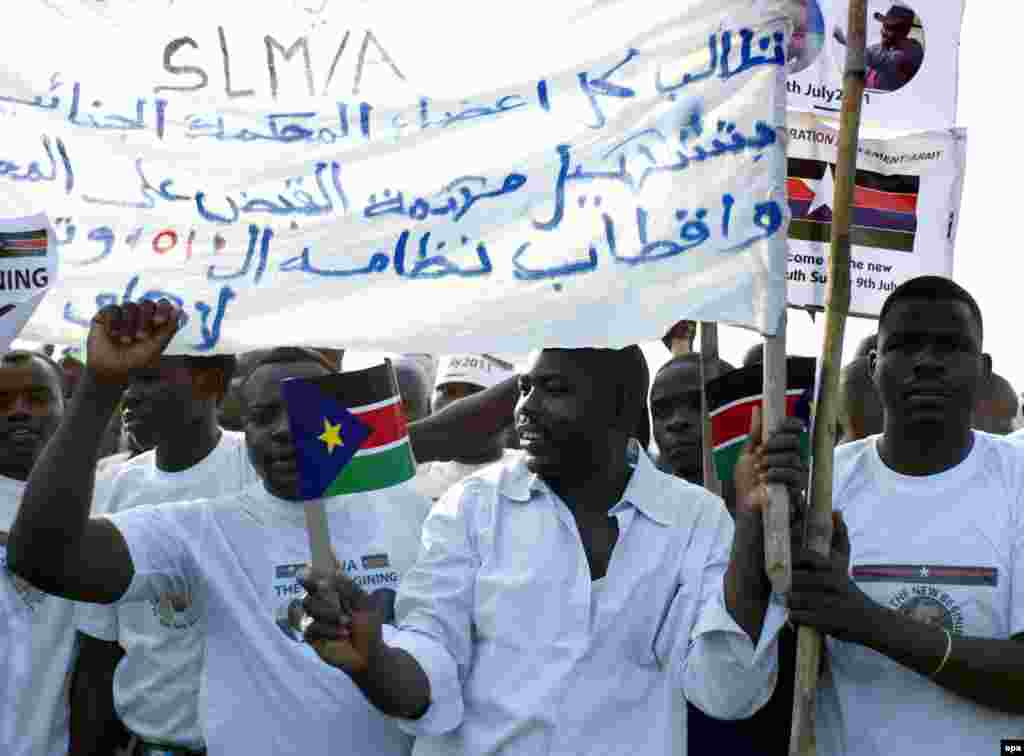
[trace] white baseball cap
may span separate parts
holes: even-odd
[[[487,389],[498,384],[515,374],[513,366],[489,355],[481,354],[457,354],[443,356],[440,361],[435,384],[436,389],[447,383],[466,383]]]

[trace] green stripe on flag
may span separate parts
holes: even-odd
[[[346,465],[324,494],[327,497],[375,490],[396,485],[413,477],[415,473],[415,465],[408,437],[404,442],[380,452],[356,456]]]
[[[909,232],[861,226],[851,226],[851,243],[856,246],[884,249],[913,253],[915,233]],[[788,238],[812,242],[829,243],[831,235],[831,223],[799,219],[795,219],[790,222]]]
[[[719,480],[724,482],[734,480],[734,468],[745,445],[748,436],[744,435],[719,446],[713,450],[712,455]]]

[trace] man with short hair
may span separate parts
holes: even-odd
[[[869,46],[866,50],[867,72],[865,82],[865,89],[887,92],[901,88],[915,76],[923,62],[925,48],[916,40],[909,37],[917,15],[912,9],[902,4],[893,4],[886,14],[874,13],[874,19],[882,24],[880,43]],[[842,45],[846,46],[846,36],[837,26],[834,31],[834,38]]]
[[[1017,394],[1010,383],[1002,376],[992,373],[988,381],[984,382],[974,413],[973,427],[978,430],[1002,436],[1006,436],[1014,432],[1013,424],[1019,409]]]
[[[857,358],[842,369],[840,377],[840,404],[839,421],[842,432],[839,444],[855,441],[883,432],[884,412],[871,378],[869,357]]]
[[[189,594],[170,591],[147,603],[111,605],[82,604],[78,610],[79,651],[72,691],[71,720],[71,756],[110,752],[112,744],[121,740],[121,721],[139,740],[143,755],[150,749],[170,749],[182,754],[203,752],[198,702],[203,654],[203,638],[196,607]],[[213,499],[242,490],[257,479],[247,459],[243,434],[222,430],[217,420],[218,406],[226,393],[235,362],[234,357],[164,357],[154,367],[135,371],[121,401],[125,429],[130,438],[156,447],[120,465],[114,473],[103,509],[112,514],[168,502]]]
[[[338,751],[369,756],[406,756],[411,739],[370,706],[345,674],[322,664],[294,628],[278,619],[292,615],[292,602],[303,595],[294,573],[310,559],[296,455],[281,386],[284,379],[322,377],[333,372],[318,354],[299,349],[277,349],[259,360],[240,387],[248,458],[261,480],[241,491],[213,499],[135,507],[106,518],[88,518],[96,450],[82,447],[82,438],[96,438],[135,373],[152,366],[177,330],[179,311],[166,300],[107,307],[95,317],[90,333],[86,371],[71,409],[49,445],[27,487],[8,546],[11,569],[43,590],[82,602],[155,605],[162,619],[200,626],[206,652],[199,696],[206,747],[211,756],[278,756],[287,752],[324,756]],[[334,553],[349,575],[378,591],[393,592],[418,551],[420,526],[406,512],[423,508],[414,495],[401,486],[381,491],[337,497],[325,501]],[[378,605],[392,605],[383,592]]]
[[[786,616],[779,604],[769,602],[770,585],[764,572],[762,508],[767,495],[759,480],[801,486],[806,472],[799,455],[799,432],[791,417],[779,433],[745,453],[737,467],[740,495],[735,529],[720,499],[697,487],[657,471],[633,436],[646,387],[638,380],[632,350],[544,349],[520,376],[520,398],[515,412],[523,452],[462,481],[434,507],[425,524],[420,558],[406,577],[397,604],[399,632],[382,634],[381,621],[362,591],[343,572],[308,574],[306,610],[315,618],[306,635],[327,664],[344,669],[377,707],[395,717],[417,738],[414,753],[469,756],[543,753],[686,754],[684,696],[718,718],[748,716],[766,701],[775,682],[775,637]],[[760,439],[759,421],[751,435]]]
[[[796,555],[789,604],[792,620],[828,634],[826,674],[817,704],[817,746],[819,754],[853,756],[918,752],[983,754],[1002,738],[1019,737],[1024,730],[1024,492],[1024,456],[1011,441],[971,430],[971,419],[980,388],[991,372],[991,359],[984,353],[982,315],[973,297],[949,279],[927,276],[909,280],[890,293],[880,312],[877,350],[871,358],[872,377],[885,410],[883,434],[836,447],[833,501],[837,519],[830,559],[808,551]]]
[[[658,465],[660,470],[703,486],[703,471],[702,434],[703,426],[701,372],[701,358],[699,354],[691,353],[670,360],[659,369],[651,389],[650,404],[654,439],[658,449]],[[704,380],[708,381],[734,369],[727,361],[719,360],[705,371]]]
[[[0,752],[7,756],[66,756],[68,747],[68,702],[65,684],[71,671],[75,637],[73,602],[42,593],[11,571],[8,562],[9,535],[28,477],[37,459],[64,415],[64,377],[60,367],[44,354],[15,350],[0,357],[0,557],[4,561],[0,570],[0,684]],[[61,512],[54,512],[55,519],[66,516]]]
[[[687,748],[689,753],[700,754],[707,752],[742,753],[752,756],[787,754],[790,728],[794,679],[795,636],[790,628],[782,628],[778,638],[779,668],[776,687],[769,701],[751,717],[736,721],[726,721],[709,716],[691,703],[687,703]],[[659,450],[659,470],[703,486],[702,429],[703,425],[700,376],[700,355],[691,354],[671,360],[659,370],[651,390],[651,405],[654,434]],[[720,359],[707,373],[706,380],[711,380],[735,369]],[[735,491],[731,480],[723,484],[727,507],[735,507]]]

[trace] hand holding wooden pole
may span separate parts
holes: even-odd
[[[834,436],[838,405],[838,390],[845,325],[850,303],[850,225],[855,184],[858,136],[866,70],[866,0],[850,0],[841,119],[832,211],[831,242],[826,307],[825,334],[821,363],[819,395],[816,401],[810,509],[806,520],[805,546],[824,556],[829,556],[832,533],[832,496]],[[792,737],[790,743],[790,756],[811,756],[815,753],[814,730],[816,691],[823,650],[823,638],[819,632],[810,627],[800,627],[798,637]]]

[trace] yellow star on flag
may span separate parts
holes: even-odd
[[[328,454],[333,454],[335,447],[345,445],[341,435],[341,424],[331,424],[325,416],[324,421],[324,432],[317,438],[326,444]]]

